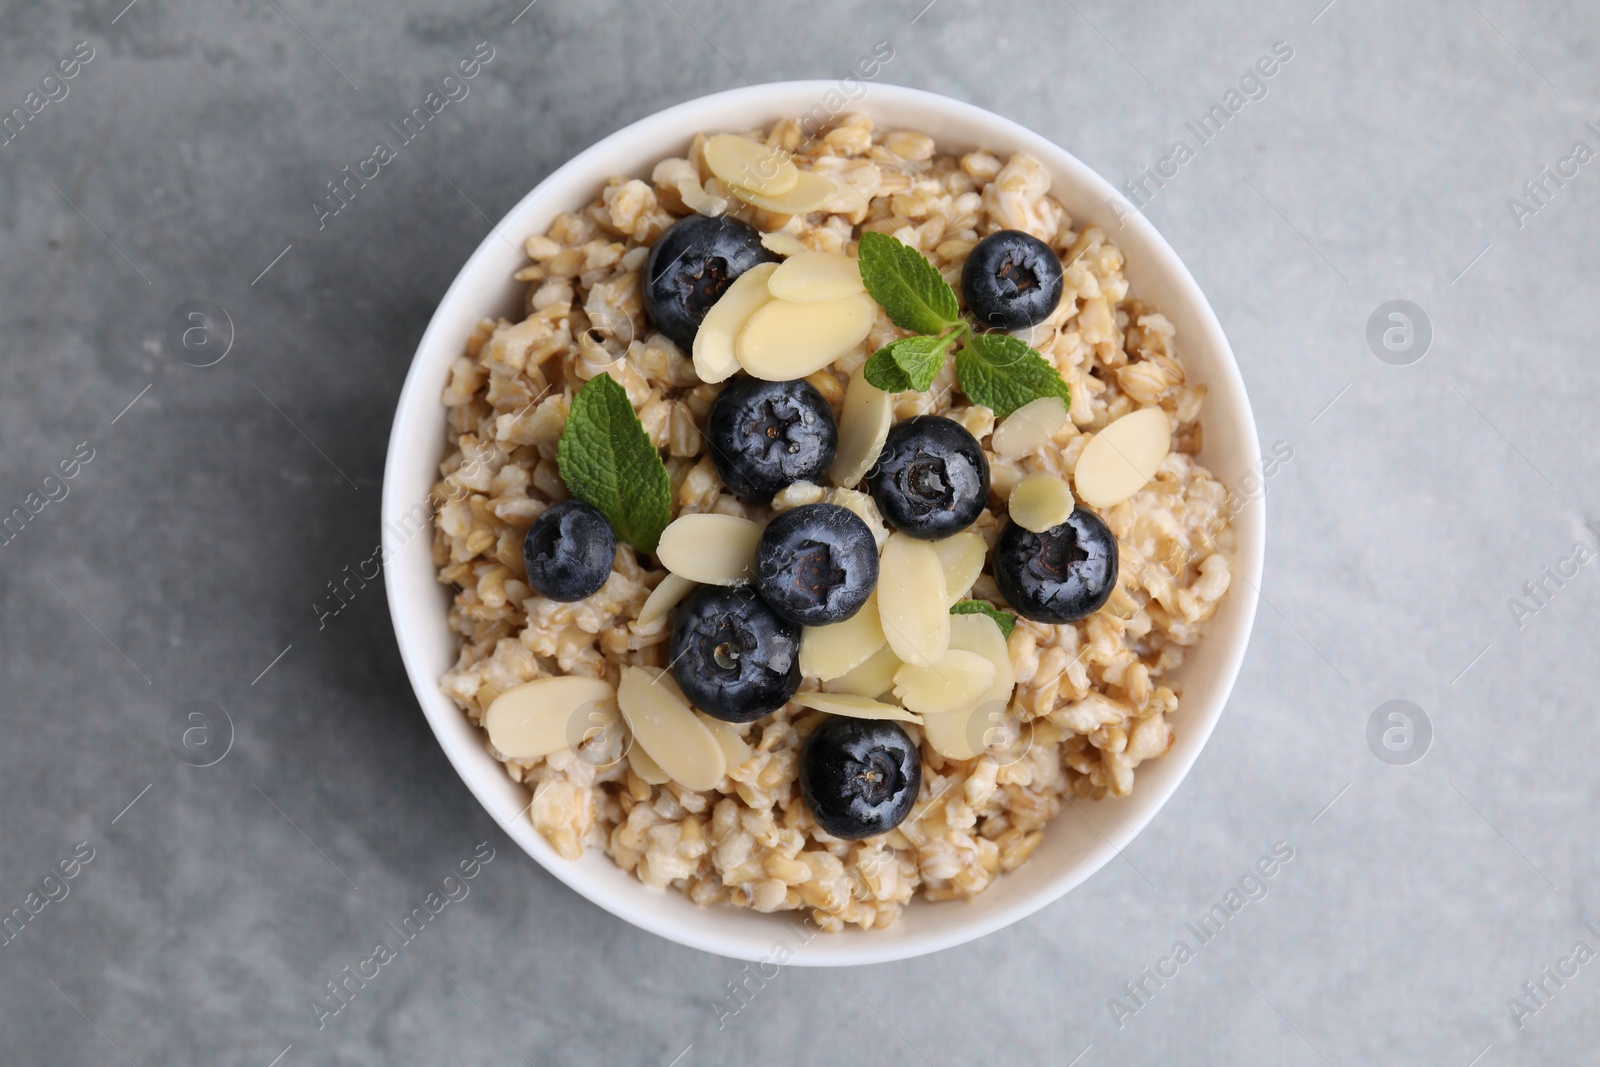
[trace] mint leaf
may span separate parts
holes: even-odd
[[[1004,333],[972,333],[956,356],[956,368],[960,387],[969,400],[992,409],[997,419],[1003,418],[1030,401],[1048,396],[1057,396],[1070,405],[1069,388],[1055,368],[1022,340]]]
[[[998,609],[986,602],[977,600],[960,600],[950,608],[950,615],[980,614],[987,616],[994,620],[1005,638],[1009,639],[1016,624],[1016,616]]]
[[[601,510],[619,538],[643,552],[654,552],[662,531],[671,520],[671,494],[669,476],[659,454],[645,432],[622,386],[609,376],[601,373],[584,385],[575,397],[558,445],[558,469],[570,493]]]
[[[859,241],[859,270],[867,291],[897,326],[921,334],[936,334],[961,322],[956,294],[931,263],[916,250],[885,234],[869,230]]]
[[[955,333],[943,337],[931,336],[914,336],[895,341],[878,350],[867,362],[864,368],[864,376],[869,383],[886,392],[923,391],[928,389],[944,365],[946,353]]]

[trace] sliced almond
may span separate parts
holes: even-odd
[[[824,680],[838,678],[865,661],[886,645],[874,591],[859,611],[849,619],[830,625],[802,628],[799,660],[802,673]]]
[[[562,676],[536,679],[501,692],[488,707],[483,722],[494,748],[510,759],[535,759],[581,742],[589,725],[588,713],[610,707],[616,699],[612,687],[602,680],[580,676]]]
[[[923,721],[921,717],[900,707],[869,698],[845,693],[809,692],[797,694],[790,701],[801,706],[841,716],[869,719],[883,719],[919,723]]]
[[[693,589],[696,583],[679,575],[669,572],[647,598],[636,621],[638,626],[647,626],[666,614]]]
[[[993,680],[996,668],[987,658],[974,652],[950,648],[932,664],[924,666],[906,664],[899,668],[894,678],[894,694],[906,708],[925,715],[947,714],[970,707],[988,687]]]
[[[999,729],[1014,690],[1014,675],[1005,638],[994,620],[984,615],[965,615],[952,617],[951,648],[983,655],[994,667],[994,676],[988,688],[968,707],[950,714],[930,716],[924,724],[924,736],[933,749],[948,758],[966,760],[983,752],[992,731]]]
[[[630,747],[628,758],[633,773],[649,785],[661,785],[671,780],[669,775],[645,752],[642,746],[635,744]]]
[[[614,731],[623,731],[624,722],[614,697],[607,700],[580,706],[569,718],[567,729],[567,742],[574,749],[593,739],[598,739],[603,747],[607,735]]]
[[[896,532],[889,535],[880,558],[880,574],[877,588],[881,623],[889,645],[904,663],[926,665],[936,661],[948,648],[951,617],[948,610],[944,573],[938,556],[930,543]]]
[[[726,771],[727,764],[723,749],[711,732],[695,714],[667,672],[658,668],[629,666],[624,668],[617,692],[617,703],[634,736],[635,748],[641,748],[673,780],[694,791],[709,791],[720,782]]]
[[[704,145],[703,154],[707,167],[725,183],[766,196],[777,196],[792,191],[799,180],[799,171],[786,152],[780,149],[769,147],[747,137],[725,133],[711,136]]]
[[[987,615],[971,614],[952,617],[950,647],[980,655],[989,661],[995,668],[991,683],[979,697],[979,702],[1000,701],[1009,706],[1013,690],[1015,677],[1006,640],[998,624]]]
[[[681,516],[666,527],[661,536],[657,550],[657,559],[672,573],[697,583],[725,586],[743,583],[750,579],[756,547],[762,531],[761,524],[741,517],[717,514],[691,514]]]
[[[775,298],[804,303],[814,303],[835,300],[865,291],[857,260],[841,254],[811,251],[806,251],[793,255],[778,267],[769,280],[769,289]]]
[[[1036,472],[1024,476],[1013,489],[1008,499],[1008,511],[1011,519],[1028,531],[1041,533],[1066,521],[1076,506],[1071,490],[1061,478],[1048,472]]]
[[[735,353],[736,339],[754,313],[772,299],[767,283],[779,264],[761,263],[747,270],[737,278],[712,306],[702,322],[693,342],[693,360],[696,373],[702,381],[713,383],[725,380],[740,368]]]
[[[981,536],[974,532],[967,530],[930,543],[938,557],[944,575],[946,592],[946,608],[963,599],[980,575],[987,553],[987,545]]]
[[[802,378],[827,366],[865,340],[876,318],[877,304],[863,292],[838,299],[813,304],[774,299],[760,307],[751,315],[733,343],[738,363],[754,377],[770,381],[788,381]]]
[[[786,257],[806,252],[807,248],[801,240],[793,234],[782,231],[771,231],[762,234],[760,239],[763,246],[775,254]]]
[[[868,697],[877,697],[889,691],[893,686],[895,673],[903,663],[886,644],[870,658],[840,677],[823,682],[823,689],[828,692],[851,694]]]
[[[739,734],[730,723],[712,717],[696,709],[695,714],[711,733],[722,750],[729,770],[736,768],[750,758],[752,751],[749,745]]]
[[[1067,405],[1058,397],[1050,396],[1036,399],[1018,408],[995,428],[991,438],[991,448],[996,454],[1009,458],[1018,458],[1036,451],[1048,443],[1065,424],[1067,417]]]
[[[995,704],[981,704],[977,707],[949,714],[929,716],[924,722],[923,733],[928,745],[945,758],[960,760],[972,759],[984,751],[983,738],[986,731],[992,727],[985,724],[985,718],[995,710]]]
[[[892,395],[866,382],[862,368],[853,373],[847,388],[838,430],[838,447],[828,475],[835,485],[846,488],[854,488],[877,461],[894,420]]]
[[[715,195],[706,191],[698,180],[680,180],[676,187],[685,206],[696,213],[708,217],[719,217],[727,212],[732,202],[727,198]]]
[[[1160,407],[1145,407],[1129,413],[1111,423],[1089,440],[1078,459],[1073,478],[1078,498],[1094,507],[1107,508],[1126,500],[1145,486],[1158,469],[1170,450],[1171,432],[1167,414]]]
[[[730,189],[739,198],[754,206],[773,213],[789,215],[805,214],[819,209],[837,194],[837,187],[833,180],[824,175],[811,171],[800,170],[794,187],[780,195],[767,195],[739,184],[731,184]]]

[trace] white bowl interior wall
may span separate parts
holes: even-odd
[[[999,878],[970,903],[915,901],[892,928],[815,937],[800,947],[801,913],[762,914],[729,906],[700,908],[676,891],[651,890],[593,848],[575,862],[558,857],[528,819],[529,789],[512,781],[485,749],[485,736],[438,688],[438,679],[456,661],[455,643],[444,622],[451,592],[436,580],[427,530],[405,537],[401,520],[428,499],[445,443],[445,412],[439,401],[451,363],[481,316],[519,318],[526,286],[511,277],[524,263],[522,239],[543,232],[556,214],[588,204],[612,173],[647,179],[655,161],[683,153],[695,131],[743,130],[809,111],[836,85],[819,81],[769,84],[718,94],[669,108],[611,135],[552,173],[487,235],[447,292],[423,337],[399,401],[383,485],[388,598],[406,669],[424,711],[452,764],[505,832],[557,878],[610,912],[665,938],[721,955],[752,960],[768,957],[780,940],[798,951],[794,963],[827,966],[871,963],[909,957],[963,943],[1016,921],[1058,898],[1104,865],[1154,816],[1180,783],[1211,733],[1238,672],[1254,617],[1264,551],[1264,505],[1250,500],[1234,518],[1238,547],[1233,586],[1204,640],[1181,669],[1182,704],[1174,720],[1175,745],[1165,757],[1141,765],[1132,797],[1063,807],[1028,864]],[[1173,321],[1190,380],[1207,384],[1202,461],[1231,488],[1261,455],[1244,384],[1221,328],[1187,269],[1142,215],[1118,216],[1113,188],[1065,150],[1016,124],[964,103],[893,85],[873,85],[851,107],[883,126],[924,130],[945,151],[987,147],[1003,156],[1023,150],[1040,160],[1078,228],[1091,222],[1105,229],[1127,258],[1126,271],[1134,292]]]

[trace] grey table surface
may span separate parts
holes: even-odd
[[[9,1064],[750,1063],[1225,1063],[1592,1064],[1600,1037],[1600,887],[1596,883],[1596,539],[1596,241],[1600,15],[1591,4],[1495,0],[1037,4],[1022,12],[957,0],[808,5],[477,0],[454,5],[294,0],[0,2],[0,114],[38,110],[0,150],[0,512],[39,510],[0,550],[6,733],[0,747],[0,911],[38,910],[0,946],[0,1061]],[[439,296],[495,218],[578,149],[658,107],[757,78],[841,77],[880,40],[895,53],[878,77],[973,101],[1042,131],[1118,184],[1153,166],[1280,41],[1293,55],[1145,205],[1208,293],[1243,365],[1263,442],[1293,450],[1270,480],[1266,598],[1229,712],[1179,793],[1122,857],[1064,899],[1002,933],[929,958],[844,972],[785,968],[737,1016],[718,1018],[739,965],[642,934],[570,893],[501,834],[443,758],[408,688],[376,586],[319,628],[315,607],[329,582],[372,551],[388,422],[411,354]],[[469,892],[321,1030],[312,1000],[482,841],[495,851]],[[496,57],[414,144],[319,232],[316,198],[483,41]],[[1268,890],[1159,987],[1143,974],[1278,841],[1295,851]],[[197,299],[225,308],[235,333],[227,359],[199,368],[176,359],[168,328]],[[1389,700],[1413,701],[1411,749],[1381,761],[1368,721]],[[1369,320],[1389,300],[1410,300],[1414,336],[1395,351],[1368,343]],[[225,709],[231,723],[184,719],[189,701]],[[64,57],[74,78],[44,81]]]

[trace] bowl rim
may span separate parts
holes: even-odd
[[[988,912],[963,917],[949,904],[952,921],[911,936],[891,938],[884,931],[845,931],[819,952],[806,945],[785,962],[805,966],[843,966],[895,961],[951,948],[999,930],[1051,904],[1098,871],[1139,834],[1167,804],[1202,752],[1226,705],[1247,651],[1256,613],[1265,553],[1265,499],[1260,495],[1233,516],[1236,539],[1230,611],[1238,615],[1233,644],[1215,653],[1223,656],[1213,703],[1200,711],[1184,706],[1184,732],[1196,740],[1182,751],[1169,751],[1161,761],[1176,768],[1140,794],[1142,810],[1044,885]],[[420,339],[398,399],[386,453],[380,517],[385,545],[391,534],[383,517],[400,515],[413,505],[400,490],[403,447],[416,411],[438,404],[450,363],[427,358],[443,346],[459,356],[464,336],[448,336],[447,308],[470,301],[500,243],[525,237],[501,229],[536,206],[549,190],[584,175],[598,188],[616,169],[595,170],[595,163],[632,141],[654,142],[673,130],[685,140],[708,125],[699,117],[737,104],[775,119],[841,90],[839,82],[802,79],[745,86],[691,99],[638,119],[594,143],[540,180],[490,229],[448,287]],[[481,730],[474,726],[475,750],[443,718],[463,719],[463,713],[440,689],[413,636],[421,599],[398,577],[387,550],[383,553],[386,597],[407,676],[432,731],[458,775],[500,828],[549,873],[590,901],[631,924],[678,944],[743,961],[771,959],[771,933],[689,931],[632,892],[612,894],[589,882],[577,862],[556,858],[522,811],[508,813],[495,804],[480,764],[487,758],[503,779],[505,769],[483,749]],[[1156,271],[1178,290],[1204,334],[1196,343],[1214,349],[1217,365],[1208,369],[1209,388],[1225,387],[1237,409],[1238,430],[1251,463],[1261,456],[1255,421],[1238,363],[1212,307],[1184,263],[1152,224],[1107,181],[1064,148],[1020,124],[963,101],[888,82],[872,82],[857,111],[929,111],[958,121],[977,122],[994,132],[992,147],[1005,152],[1028,151],[1054,175],[1065,173],[1116,212],[1119,231],[1131,228]],[[638,893],[660,893],[629,876]],[[557,210],[576,210],[577,204],[562,204]],[[1080,223],[1090,212],[1072,212]]]

